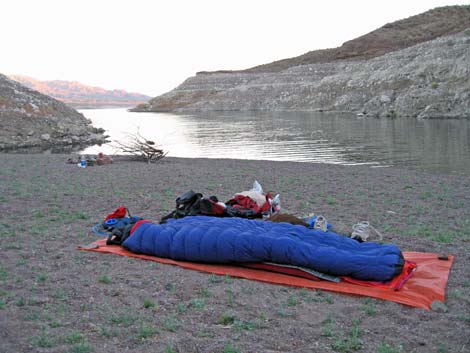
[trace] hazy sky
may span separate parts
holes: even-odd
[[[224,69],[242,69],[302,54],[312,50],[339,46],[346,41],[367,33],[388,23],[424,12],[434,7],[470,3],[470,1],[446,0],[376,0],[364,1],[282,0],[128,0],[2,0],[0,7],[0,74],[21,74],[44,80],[58,79],[79,81],[85,84],[111,89],[123,89],[156,96],[172,89],[197,72]]]

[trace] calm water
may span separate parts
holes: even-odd
[[[168,156],[187,157],[228,158],[331,163],[349,165],[369,165],[373,167],[404,166],[432,171],[461,172],[470,172],[470,120],[434,120],[357,118],[351,115],[302,112],[278,112],[260,113],[256,112],[230,113],[222,112],[193,115],[177,115],[165,113],[136,113],[128,112],[124,109],[97,109],[80,111],[96,125],[104,128],[113,140],[125,141],[128,133],[139,132],[148,139],[153,140],[168,152]],[[89,154],[101,151],[107,153],[117,153],[112,147],[108,145],[100,147],[90,147],[83,152]]]

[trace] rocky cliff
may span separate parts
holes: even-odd
[[[130,107],[147,101],[152,97],[137,93],[132,93],[122,90],[106,90],[102,88],[89,86],[75,81],[54,80],[48,81],[42,81],[30,77],[19,75],[9,75],[10,78],[30,88],[47,95],[76,108],[117,107],[115,106]]]
[[[436,9],[429,12],[390,24],[355,40],[346,43],[340,48],[311,52],[300,57],[284,60],[242,71],[202,72],[188,79],[176,89],[135,108],[134,111],[274,110],[344,111],[377,116],[409,116],[423,118],[470,118],[470,13],[470,6],[454,6]]]
[[[79,113],[65,104],[22,85],[0,74],[0,150],[28,147],[43,147],[99,144],[105,141],[103,130],[92,127],[89,120]]]

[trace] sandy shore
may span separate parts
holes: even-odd
[[[67,155],[26,155],[0,154],[0,208],[0,352],[11,352],[306,352],[463,352],[469,349],[468,329],[470,308],[469,242],[470,238],[470,176],[437,174],[394,168],[373,168],[285,162],[166,158],[155,165],[119,160],[112,165],[82,169],[65,163]],[[414,309],[390,302],[325,292],[283,287],[233,278],[222,278],[170,266],[114,256],[77,251],[76,246],[89,243],[98,238],[89,232],[90,228],[118,206],[125,205],[135,215],[156,220],[170,212],[178,195],[190,189],[226,201],[236,192],[249,189],[256,178],[268,192],[280,193],[283,211],[300,216],[316,213],[324,215],[339,233],[347,233],[358,220],[369,220],[385,237],[385,242],[398,244],[403,251],[423,251],[455,255],[455,262],[450,275],[445,306],[436,311]]]

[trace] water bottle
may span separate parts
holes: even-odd
[[[86,166],[86,161],[84,157],[85,156],[81,156],[80,163],[80,167],[85,168]]]

